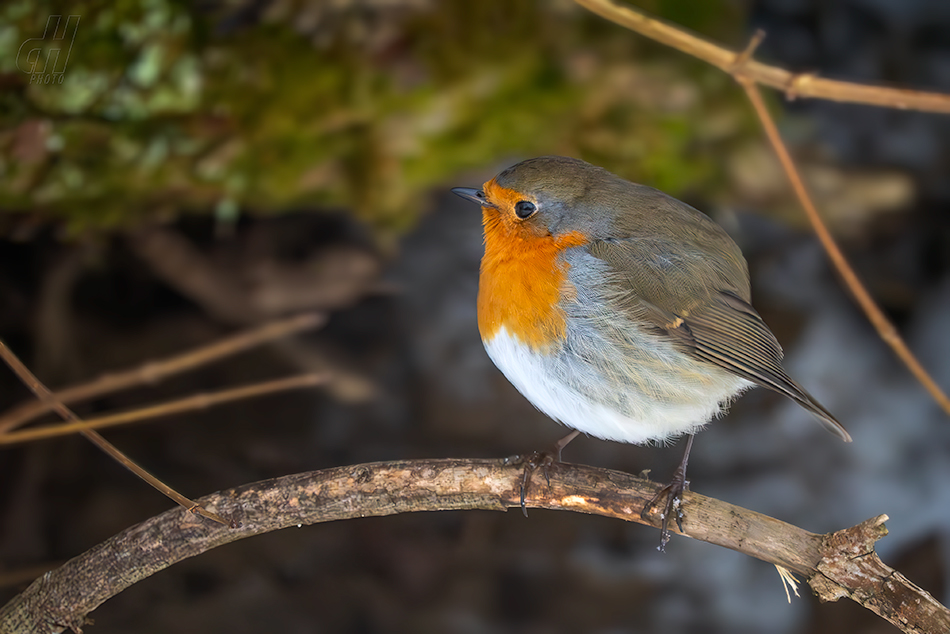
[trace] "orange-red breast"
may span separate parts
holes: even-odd
[[[482,206],[485,250],[481,264],[478,299],[478,326],[488,354],[513,385],[542,412],[571,428],[604,439],[630,443],[661,442],[698,431],[744,390],[759,384],[799,402],[840,438],[849,441],[850,435],[832,415],[786,374],[781,364],[782,348],[750,303],[749,273],[741,251],[723,229],[701,212],[653,188],[629,182],[601,168],[573,158],[550,156],[527,160],[505,169],[480,189],[456,188],[451,191]],[[685,487],[685,456],[681,483],[674,482],[671,498]]]

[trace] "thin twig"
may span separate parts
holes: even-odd
[[[745,90],[763,126],[771,144],[818,238],[847,286],[881,337],[893,350],[944,411],[950,415],[950,399],[915,357],[893,325],[877,305],[844,256],[818,212],[784,143],[755,83],[740,73],[736,79]]]
[[[107,454],[140,478],[190,512],[203,516],[228,527],[231,523],[216,514],[211,512],[184,496],[138,465],[94,430],[81,430],[80,433]],[[0,356],[31,391],[66,420],[81,422],[80,418],[66,406],[55,398],[52,392],[32,373],[6,345],[1,339],[0,341]]]
[[[127,587],[179,561],[236,540],[297,525],[410,512],[471,509],[500,510],[519,507],[523,466],[508,460],[457,460],[447,459],[386,462],[342,467],[249,484],[202,498],[201,503],[237,521],[232,530],[202,522],[175,508],[126,530],[40,578],[0,610],[0,631],[48,634],[70,627],[78,631],[89,612]],[[830,535],[817,535],[776,519],[688,491],[683,499],[684,535],[739,551],[804,576],[824,601],[847,597],[876,612],[905,631],[926,634],[950,631],[950,612],[933,597],[881,562],[874,551],[874,542],[885,534],[883,515]],[[550,482],[533,488],[527,502],[530,507],[587,513],[659,526],[659,517],[641,520],[641,511],[658,489],[656,484],[626,473],[558,462],[549,472]]]
[[[147,363],[137,367],[106,374],[92,381],[68,387],[54,392],[55,397],[64,404],[71,404],[95,398],[139,385],[157,383],[169,376],[182,373],[288,335],[318,327],[326,321],[323,313],[305,313],[288,318],[272,321],[261,326],[246,330],[213,343],[167,358]],[[49,404],[41,401],[31,400],[12,408],[0,417],[0,434],[13,429],[51,410]]]
[[[834,101],[855,103],[950,114],[950,95],[831,80],[819,77],[812,73],[794,73],[778,67],[750,60],[743,71],[751,81],[783,91],[787,98],[819,98]],[[574,0],[578,4],[611,21],[656,41],[703,60],[729,73],[736,60],[736,52],[686,31],[681,28],[647,16],[630,6],[618,4],[612,0]]]
[[[950,95],[871,86],[821,79],[811,75],[793,75],[787,71],[752,60],[751,55],[763,37],[757,33],[744,51],[738,53],[686,32],[678,27],[647,16],[628,6],[621,6],[610,0],[574,0],[580,5],[615,23],[716,66],[732,76],[742,85],[754,107],[805,211],[827,253],[848,287],[884,341],[889,345],[945,412],[950,415],[950,400],[908,348],[894,327],[878,307],[842,254],[817,212],[763,102],[757,85],[762,83],[785,91],[788,97],[815,97],[831,100],[937,112],[950,114]]]
[[[121,412],[94,417],[74,422],[36,427],[0,435],[0,446],[16,444],[66,435],[87,430],[97,429],[131,423],[203,409],[238,400],[252,398],[283,391],[323,385],[329,379],[325,374],[307,373],[213,392],[194,394],[183,398]]]

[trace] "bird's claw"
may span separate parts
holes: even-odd
[[[684,517],[682,495],[688,488],[690,482],[683,477],[678,477],[676,473],[672,482],[658,490],[654,496],[648,501],[641,512],[641,519],[649,520],[650,511],[665,497],[665,501],[660,515],[661,521],[661,542],[657,549],[661,552],[665,552],[665,547],[671,537],[669,526],[669,520],[672,515],[680,532],[684,532],[682,521]]]
[[[527,490],[534,472],[540,469],[545,477],[546,482],[550,487],[550,472],[553,465],[559,462],[556,453],[547,451],[541,452],[536,451],[529,454],[513,456],[505,459],[505,464],[521,464],[523,467],[523,475],[520,490],[520,503],[523,514],[527,517],[526,498]]]

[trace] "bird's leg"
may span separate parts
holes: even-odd
[[[565,447],[580,434],[580,431],[575,430],[570,433],[556,442],[554,446],[556,455],[555,462],[561,462],[561,454],[564,447]]]
[[[579,431],[575,430],[559,440],[554,444],[553,451],[534,452],[526,456],[518,456],[516,460],[523,464],[524,468],[520,496],[521,507],[524,514],[527,518],[526,501],[526,492],[533,473],[540,468],[550,486],[550,477],[549,470],[553,464],[561,462],[561,455],[563,448],[579,435]]]
[[[689,455],[692,445],[694,436],[689,434],[683,458],[674,472],[672,480],[669,484],[659,490],[644,507],[641,513],[641,518],[647,519],[651,510],[665,497],[665,502],[661,516],[661,542],[658,548],[660,552],[665,552],[665,546],[670,539],[670,532],[668,526],[670,515],[675,513],[675,519],[680,532],[683,532],[682,521],[683,517],[681,496],[684,491],[688,489],[689,481],[685,478]]]

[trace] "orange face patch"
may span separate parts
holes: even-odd
[[[519,220],[513,210],[518,201],[533,199],[518,192],[498,186],[493,179],[485,184],[483,191],[493,207],[482,207],[485,238],[485,252],[481,265],[478,299],[478,325],[483,340],[490,341],[502,327],[534,350],[541,350],[564,337],[566,328],[565,315],[559,305],[563,290],[571,290],[566,279],[568,265],[558,259],[564,249],[585,244],[587,239],[577,231],[554,237],[535,224]]]
[[[501,186],[496,183],[494,178],[484,184],[483,189],[488,200],[494,204],[502,211],[507,213],[512,212],[517,202],[527,200],[535,203],[538,201],[533,197]]]

